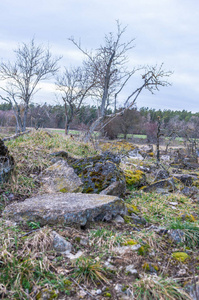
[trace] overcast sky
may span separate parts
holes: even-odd
[[[50,46],[51,52],[58,56],[63,56],[60,65],[69,67],[75,65],[81,64],[82,57],[78,51],[68,39],[71,35],[77,39],[81,38],[82,46],[88,49],[94,49],[103,43],[104,34],[116,30],[116,20],[119,19],[123,26],[129,25],[123,37],[123,42],[135,37],[135,47],[129,54],[130,59],[129,66],[144,64],[154,65],[164,63],[164,69],[175,72],[170,79],[172,86],[162,88],[153,96],[146,92],[140,95],[137,101],[137,106],[159,109],[185,110],[199,112],[199,0],[88,0],[0,0],[0,60],[14,60],[13,49],[17,48],[21,42],[29,42],[34,36],[36,43]],[[43,89],[35,95],[34,101],[37,103],[46,101],[55,104],[55,93],[53,81],[41,85]],[[131,92],[136,86],[136,78],[129,88]],[[121,104],[127,94],[123,94],[120,99]]]

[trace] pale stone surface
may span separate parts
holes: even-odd
[[[138,275],[138,271],[136,270],[134,265],[128,265],[125,270],[126,272],[131,274],[134,275]]]
[[[120,181],[116,181],[111,184],[105,189],[100,192],[101,195],[108,195],[119,196],[123,194],[124,192],[125,186],[124,182]]]
[[[115,223],[120,223],[124,224],[125,223],[124,218],[123,218],[119,215],[118,214],[114,220]]]
[[[73,256],[73,254],[68,252],[64,253],[66,257],[70,259],[71,260],[75,260],[81,257],[84,253],[80,250],[75,254]]]
[[[65,252],[70,253],[72,249],[72,244],[70,242],[66,241],[66,239],[59,235],[57,232],[54,231],[52,232],[53,236],[53,247],[55,251],[60,252]]]
[[[23,202],[14,202],[6,207],[3,213],[3,217],[18,222],[22,221],[23,222],[31,221],[38,222],[42,225],[51,224],[73,224],[84,225],[90,221],[100,221],[106,219],[111,219],[119,214],[122,215],[127,211],[123,200],[113,196],[93,194],[71,193],[56,193],[54,194],[46,194],[27,199]]]
[[[80,178],[74,171],[74,169],[68,165],[68,164],[65,160],[61,159],[58,160],[58,161],[48,168],[38,176],[38,180],[43,186],[44,191],[49,193],[62,192],[67,193],[76,192],[81,192],[83,188],[82,187],[83,184]]]
[[[121,255],[123,255],[130,251],[133,252],[131,251],[136,251],[142,246],[139,244],[134,244],[136,245],[128,246],[122,246],[113,248],[113,252],[118,253]]]

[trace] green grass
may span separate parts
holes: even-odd
[[[184,233],[184,239],[182,243],[183,244],[190,248],[197,248],[199,245],[199,225],[195,222],[183,222],[180,220],[176,220],[167,225],[169,230],[170,229],[174,229],[174,230],[178,229],[182,232]]]
[[[127,203],[131,204],[139,208],[142,216],[150,223],[154,224],[167,225],[167,224],[180,219],[182,215],[187,215],[192,216],[193,213],[199,213],[199,208],[195,206],[191,200],[184,196],[180,194],[171,194],[168,196],[163,195],[154,193],[140,193],[136,195],[132,198],[126,199]],[[174,210],[170,202],[177,202],[178,204]]]
[[[36,295],[40,293],[43,288],[48,284],[49,286],[48,290],[52,292],[57,289],[61,292],[62,291],[68,293],[65,283],[66,277],[58,274],[54,270],[53,264],[49,260],[47,255],[49,250],[52,248],[52,239],[51,232],[48,228],[44,228],[31,235],[23,235],[21,228],[6,225],[2,220],[0,227],[0,293],[3,299],[29,299],[27,295],[31,295],[36,290]]]
[[[127,134],[127,139],[133,138],[146,139],[147,137],[147,135],[139,134]],[[124,138],[124,134],[118,134],[118,136],[116,137],[120,138]]]
[[[66,137],[56,133],[50,135],[46,131],[42,130],[37,130],[25,135],[19,137],[14,140],[8,141],[4,143],[8,147],[10,154],[14,157],[15,163],[15,170],[9,182],[6,186],[11,192],[29,196],[33,193],[32,192],[38,189],[38,186],[34,179],[34,176],[39,174],[43,170],[52,164],[51,161],[52,157],[50,154],[57,151],[63,150],[67,152],[72,156],[78,156],[82,157],[89,156],[96,154],[96,151],[91,144],[81,142],[75,139],[70,138],[70,136]]]
[[[111,248],[122,245],[125,241],[127,239],[126,235],[128,234],[124,234],[122,235],[117,233],[112,230],[107,229],[105,228],[101,228],[103,229],[91,230],[89,233],[89,237],[91,240],[91,245],[96,248],[109,249],[111,250]]]
[[[100,281],[106,282],[108,281],[106,277],[106,271],[99,262],[94,260],[94,259],[87,257],[81,257],[74,262],[74,267],[72,275],[75,279],[76,278],[79,283],[87,283],[91,281],[95,284]]]

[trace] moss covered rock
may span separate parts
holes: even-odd
[[[13,157],[9,154],[9,152],[7,148],[4,144],[3,140],[0,139],[0,183],[2,183],[6,181],[9,177],[14,167],[14,161]]]
[[[128,187],[141,187],[146,185],[146,176],[144,172],[139,170],[126,170],[124,171],[125,175],[126,183]]]
[[[173,178],[167,178],[169,179],[160,180],[148,186],[143,188],[142,190],[145,192],[155,192],[159,193],[168,192],[172,192],[176,189],[175,186]]]
[[[125,178],[123,172],[119,166],[120,161],[119,157],[109,152],[102,153],[104,154],[86,158],[76,159],[71,157],[66,160],[74,170],[76,174],[80,177],[83,183],[83,193],[96,193],[98,194],[105,190],[105,194],[111,195],[122,196],[124,195],[126,188]]]
[[[83,188],[82,187],[83,184],[80,177],[77,176],[77,175],[64,159],[59,159],[59,160],[48,168],[38,176],[38,180],[43,187],[43,191],[50,193],[60,192],[64,193],[75,192],[81,192]]]

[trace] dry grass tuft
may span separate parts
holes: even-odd
[[[134,299],[139,300],[171,300],[191,300],[191,299],[187,293],[183,291],[177,283],[170,279],[166,279],[156,276],[149,275],[145,275],[142,279],[138,280],[133,286],[136,298]]]

